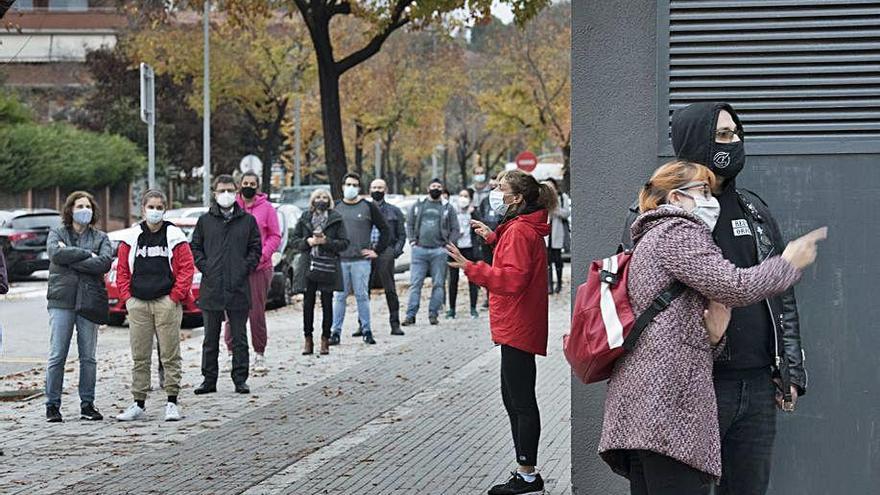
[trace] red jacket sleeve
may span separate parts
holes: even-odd
[[[530,250],[531,237],[524,235],[519,235],[515,232],[508,232],[509,242],[497,247],[494,256],[492,266],[482,262],[470,262],[465,266],[464,271],[470,282],[487,288],[492,293],[507,296],[512,296],[520,293],[526,289],[531,278],[533,260]]]
[[[119,300],[124,304],[131,296],[130,290],[131,282],[131,271],[129,266],[130,246],[123,242],[119,242],[117,253],[116,282]]]
[[[170,296],[173,301],[177,303],[181,303],[187,300],[190,296],[193,277],[195,268],[193,256],[188,242],[182,242],[173,249],[172,266],[172,272],[174,276],[174,284],[171,291]]]

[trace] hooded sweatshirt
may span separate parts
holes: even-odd
[[[490,295],[490,326],[493,343],[505,345],[533,354],[546,355],[548,335],[548,307],[547,250],[543,239],[550,233],[547,209],[539,210],[521,214],[503,223],[486,240],[487,244],[494,245],[494,260],[491,266],[483,262],[470,262],[465,266],[464,271],[470,282],[489,289]]]
[[[770,314],[765,301],[733,310],[727,333],[727,345],[730,359],[715,363],[715,377],[741,378],[755,372],[769,369],[773,362],[773,346],[774,332]],[[706,165],[715,172],[719,172],[713,159],[718,151],[714,136],[719,113],[724,110],[730,113],[739,129],[743,127],[736,113],[730,105],[723,103],[697,103],[676,111],[672,120],[672,133],[673,145],[678,158]],[[759,264],[754,234],[748,226],[747,217],[736,191],[736,176],[727,179],[721,192],[716,196],[722,209],[712,236],[725,258],[739,268],[747,268]]]
[[[256,219],[262,242],[262,250],[260,262],[256,271],[268,270],[272,268],[271,256],[277,250],[281,240],[281,234],[276,211],[265,193],[258,193],[254,199],[254,203],[248,207],[245,203],[244,198],[239,194],[237,198],[237,202],[245,212],[251,214]]]

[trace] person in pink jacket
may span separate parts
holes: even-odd
[[[262,255],[257,269],[249,275],[249,280],[251,295],[251,306],[249,317],[252,344],[256,355],[253,365],[254,371],[265,371],[265,350],[267,343],[267,330],[265,314],[266,301],[274,270],[271,258],[281,242],[281,233],[275,208],[270,202],[267,194],[258,192],[260,187],[260,178],[254,171],[248,171],[242,177],[237,202],[241,208],[256,218],[262,241]],[[224,327],[224,337],[230,356],[232,352],[232,337],[227,323]]]

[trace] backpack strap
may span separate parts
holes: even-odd
[[[645,328],[652,322],[654,318],[666,309],[676,299],[685,291],[686,285],[676,280],[669,285],[663,292],[654,299],[649,307],[642,313],[637,318],[632,329],[625,339],[623,346],[628,353],[632,351]]]

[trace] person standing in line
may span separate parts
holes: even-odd
[[[768,257],[756,266],[739,267],[727,260],[712,238],[722,208],[712,194],[717,178],[707,167],[687,161],[673,161],[660,167],[642,189],[639,196],[640,215],[631,228],[636,243],[628,270],[628,292],[634,314],[641,314],[660,297],[672,302],[652,320],[633,348],[616,362],[608,383],[599,453],[615,472],[629,478],[632,495],[708,495],[712,484],[723,475],[718,413],[712,377],[713,359],[722,354],[730,339],[727,316],[721,325],[713,325],[706,311],[714,303],[729,307],[744,307],[790,289],[816,257],[816,242],[826,237],[822,228],[788,244],[779,254]],[[764,392],[762,400],[772,402],[772,393]]]
[[[192,254],[186,235],[181,229],[162,219],[168,202],[163,192],[149,189],[144,195],[142,201],[142,213],[144,220],[132,229],[130,234],[121,240],[118,247],[117,282],[120,300],[124,302],[128,314],[130,341],[133,362],[131,391],[135,402],[116,418],[122,422],[146,418],[146,399],[150,389],[151,355],[155,335],[158,340],[166,395],[165,421],[179,421],[182,417],[178,402],[181,375],[180,330],[183,314],[183,303],[192,299],[191,288],[195,268]]]
[[[358,318],[364,342],[368,344],[375,344],[371,324],[369,293],[369,282],[372,262],[388,247],[391,234],[387,223],[380,210],[375,204],[360,197],[360,176],[351,172],[344,177],[343,190],[343,201],[337,202],[335,210],[341,215],[350,244],[340,255],[343,284],[343,290],[335,293],[333,309],[334,313],[332,334],[329,345],[339,345],[346,312],[346,300],[349,293],[354,293],[357,304]],[[374,226],[380,233],[375,245],[372,241],[372,230]]]
[[[551,214],[551,233],[547,240],[548,248],[548,270],[549,292],[559,294],[562,289],[562,277],[564,266],[562,256],[563,250],[570,250],[571,237],[569,227],[569,218],[571,211],[571,201],[567,194],[559,190],[557,181],[550,177],[545,183],[549,185],[557,195],[559,205]],[[554,289],[553,280],[553,270],[555,266],[556,284]]]
[[[473,220],[479,220],[472,200],[473,194],[470,189],[462,189],[453,202],[457,215],[457,219],[461,235],[455,244],[468,261],[477,261],[481,258],[476,240],[477,236],[470,225]],[[455,319],[460,270],[455,267],[449,267],[448,289],[449,307],[446,315],[446,319]],[[477,302],[479,294],[479,287],[470,281],[468,285],[469,289],[470,315],[472,319],[476,319],[480,316],[477,307]]]
[[[49,356],[46,372],[46,416],[48,422],[63,422],[60,410],[65,367],[73,332],[76,327],[79,367],[79,395],[81,403],[81,419],[92,421],[102,420],[103,416],[94,405],[97,364],[96,357],[98,326],[107,322],[109,316],[104,276],[112,266],[112,246],[106,234],[95,227],[99,216],[96,202],[90,192],[76,191],[67,196],[62,212],[62,225],[49,231],[47,242],[47,251],[50,263],[47,295],[50,330]]]
[[[488,229],[494,231],[501,222],[501,218],[491,206],[489,202],[489,194],[498,187],[497,176],[492,176],[488,184],[488,191],[486,197],[477,205],[478,209],[477,214],[481,221],[486,225]],[[493,262],[493,247],[487,244],[479,234],[476,238],[482,259],[487,265],[491,266]],[[489,309],[490,292],[485,288],[485,298],[483,304],[483,309]]]
[[[217,391],[219,343],[222,323],[225,316],[229,319],[233,344],[233,358],[231,374],[236,393],[246,394],[251,392],[247,384],[249,362],[246,323],[251,304],[249,276],[258,267],[262,253],[262,245],[259,228],[253,216],[249,214],[235,201],[237,188],[232,176],[224,174],[216,177],[213,184],[214,200],[208,212],[199,218],[192,237],[191,247],[195,264],[202,274],[198,304],[203,313],[205,334],[202,349],[202,367],[203,383],[193,391],[198,395],[212,393]]]
[[[487,199],[492,189],[491,184],[486,175],[485,168],[481,166],[476,166],[473,171],[473,183],[471,187],[473,194],[472,203],[474,207],[479,207],[484,200]]]
[[[411,283],[406,317],[403,326],[414,326],[421,301],[421,293],[425,278],[430,273],[432,281],[432,289],[429,306],[429,321],[431,325],[439,324],[438,315],[444,302],[447,255],[444,245],[457,242],[460,235],[456,212],[452,206],[442,200],[443,184],[439,179],[432,179],[428,189],[428,197],[412,206],[407,217],[407,236],[412,247],[411,273]]]
[[[342,272],[338,255],[348,248],[349,243],[342,216],[333,209],[333,202],[329,189],[316,189],[310,196],[309,209],[305,211],[297,223],[291,236],[290,244],[292,249],[306,257],[299,265],[305,279],[305,287],[303,307],[304,341],[303,355],[312,355],[314,351],[314,315],[317,293],[321,291],[322,321],[322,330],[320,354],[324,355],[329,354],[329,349],[333,316],[333,293],[343,289]]]
[[[374,203],[382,213],[389,227],[390,236],[388,245],[384,251],[379,253],[378,258],[372,260],[372,273],[377,276],[384,290],[388,307],[391,330],[391,335],[405,335],[400,327],[399,306],[399,301],[395,279],[395,260],[401,256],[406,242],[405,217],[400,209],[386,201],[387,185],[383,179],[375,179],[370,186],[371,197]],[[371,242],[374,248],[378,243],[380,235],[379,230],[374,227],[371,234]],[[362,336],[362,329],[360,328],[353,336]]]
[[[237,203],[244,211],[255,218],[260,232],[262,243],[262,253],[258,267],[248,276],[251,294],[251,305],[248,318],[255,357],[253,367],[254,371],[266,371],[265,352],[268,335],[266,321],[266,302],[274,271],[272,256],[276,251],[281,241],[281,234],[276,210],[270,202],[267,194],[258,192],[260,188],[260,178],[253,170],[242,174],[240,189],[236,199]],[[232,338],[228,320],[224,326],[224,338],[230,358],[232,353]]]
[[[536,355],[546,356],[548,335],[547,250],[543,238],[549,234],[548,214],[557,207],[557,195],[545,184],[540,184],[530,175],[518,170],[501,173],[498,187],[490,193],[491,206],[503,220],[496,231],[491,231],[483,222],[471,221],[477,233],[495,248],[493,264],[469,261],[454,244],[449,244],[450,267],[463,269],[470,282],[490,289],[490,325],[492,341],[501,346],[501,396],[510,421],[518,468],[507,482],[493,486],[488,495],[514,495],[543,493],[544,482],[536,468],[541,425],[536,395]]]

